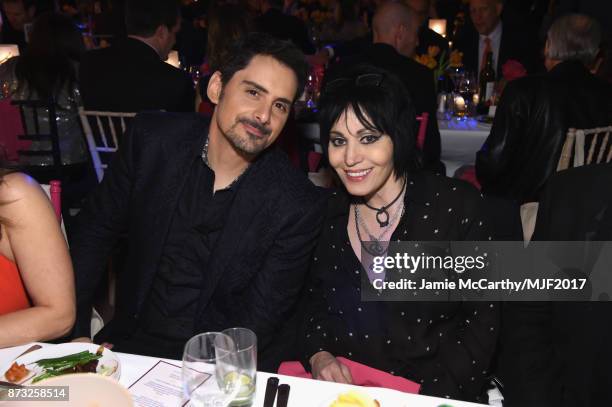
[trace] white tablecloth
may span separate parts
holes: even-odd
[[[490,133],[491,125],[479,122],[472,118],[461,120],[454,118],[450,120],[439,120],[438,123],[441,139],[441,160],[445,163],[447,176],[452,177],[457,169],[464,165],[473,165],[475,161],[476,152],[478,152]]]
[[[290,393],[288,407],[327,407],[335,398],[338,394],[357,387],[353,386],[320,381],[297,378],[280,375],[274,375],[263,372],[257,372],[257,392],[253,407],[262,407],[267,379],[272,376],[278,377],[281,384],[290,384]],[[393,390],[378,388],[367,388],[363,390],[381,402],[381,407],[437,407],[443,405],[448,405],[454,407],[482,406],[479,404],[469,403],[460,401],[403,393]],[[117,352],[121,365],[121,374],[120,383],[126,387],[128,387],[151,368],[159,359],[139,355],[127,354]],[[7,366],[19,355],[31,345],[0,349],[0,368]],[[165,360],[180,367],[180,361]]]
[[[457,169],[464,165],[474,165],[476,152],[479,150],[489,134],[491,125],[479,122],[472,118],[460,120],[454,118],[450,120],[439,120],[438,123],[441,139],[441,160],[445,163],[447,176],[452,177]],[[319,143],[319,128],[317,123],[299,123],[297,127],[302,136],[314,143],[314,151],[322,152]]]

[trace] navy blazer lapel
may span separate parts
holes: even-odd
[[[184,140],[177,146],[174,138],[168,137],[161,142],[160,148],[166,159],[164,162],[152,164],[160,167],[158,171],[153,171],[154,175],[148,187],[154,190],[147,194],[149,198],[148,209],[143,220],[142,237],[142,249],[146,256],[147,261],[139,265],[141,273],[141,288],[138,292],[137,305],[139,309],[148,296],[150,288],[158,268],[162,252],[168,235],[169,229],[179,198],[187,180],[190,167],[202,149],[206,139],[208,128],[201,128],[197,125],[195,129],[186,129],[202,136]]]

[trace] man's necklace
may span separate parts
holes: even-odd
[[[210,168],[212,170],[209,163],[208,158],[209,137],[207,137],[204,146],[202,150],[201,157],[206,166]],[[223,188],[224,189],[229,189],[233,187],[240,179],[242,176],[246,171],[247,166],[227,187]]]

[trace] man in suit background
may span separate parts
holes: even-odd
[[[271,146],[284,126],[293,102],[304,87],[308,67],[302,53],[290,43],[262,34],[250,34],[230,51],[227,61],[211,78],[206,93],[216,106],[211,121],[198,114],[147,113],[137,116],[115,160],[79,215],[71,249],[77,285],[77,320],[73,335],[88,338],[93,296],[103,276],[107,256],[120,235],[127,234],[128,248],[126,265],[118,274],[116,311],[114,319],[96,336],[96,340],[111,342],[121,351],[180,359],[184,343],[196,333],[222,330],[237,326],[249,328],[257,334],[261,369],[274,369],[284,356],[281,350],[293,344],[279,333],[295,306],[304,281],[324,211],[325,198],[303,173],[291,166],[286,156]]]
[[[180,3],[175,0],[128,0],[126,4],[126,22],[128,38],[118,41],[108,48],[90,51],[83,56],[80,67],[80,88],[85,108],[91,110],[130,112],[138,112],[144,110],[160,110],[180,112],[195,111],[195,95],[193,83],[188,74],[164,62],[175,44],[176,34],[180,26]]]
[[[540,191],[546,181],[556,170],[564,141],[569,128],[585,129],[610,125],[612,121],[612,85],[588,72],[587,68],[597,56],[601,39],[601,28],[597,22],[585,15],[571,14],[556,20],[549,30],[545,50],[545,63],[548,73],[541,75],[533,75],[511,81],[505,88],[499,103],[490,134],[476,157],[476,173],[484,193],[515,201],[520,204],[528,202],[537,202]]]
[[[493,55],[493,67],[499,80],[502,76],[502,67],[508,60],[515,60],[521,63],[528,73],[534,73],[537,68],[538,54],[537,35],[529,26],[520,25],[512,20],[512,16],[505,13],[502,19],[503,5],[503,0],[470,0],[469,5],[470,22],[466,25],[455,41],[454,48],[463,52],[463,62],[466,70],[477,74],[483,69],[487,52],[491,51]]]
[[[423,164],[426,169],[435,170],[442,170],[440,159],[440,137],[436,117],[436,97],[434,89],[434,78],[431,70],[414,61],[412,57],[418,41],[418,19],[414,12],[407,6],[401,3],[388,1],[379,6],[373,18],[373,42],[367,45],[360,54],[343,59],[336,66],[332,66],[325,78],[326,83],[341,75],[345,69],[355,64],[366,63],[380,67],[396,75],[405,85],[411,97],[418,115],[424,112],[429,113],[429,118],[423,152]]]
[[[37,8],[34,0],[0,0],[0,4],[3,14],[6,18],[1,26],[0,43],[17,44],[22,54],[27,44],[25,31],[28,25],[31,25],[37,13]]]

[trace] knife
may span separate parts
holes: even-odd
[[[26,386],[24,386],[20,384],[4,381],[0,381],[0,390],[2,390],[10,388],[22,388]]]
[[[287,407],[289,397],[290,387],[290,386],[286,384],[283,384],[278,387],[277,407]]]
[[[264,400],[263,407],[273,407],[279,383],[279,379],[276,377],[270,377],[267,381]]]

